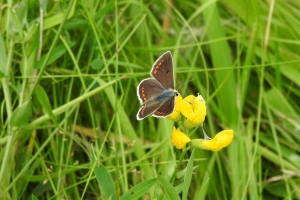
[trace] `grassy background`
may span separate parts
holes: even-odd
[[[136,121],[136,113],[140,106],[136,93],[136,87],[141,79],[148,77],[154,60],[167,50],[172,51],[177,87],[188,80],[194,79],[179,89],[182,96],[200,93],[207,102],[207,116],[204,127],[208,135],[212,137],[221,130],[230,128],[236,132],[232,145],[217,153],[197,149],[195,153],[194,172],[187,199],[300,199],[300,158],[299,154],[300,128],[300,92],[300,59],[299,54],[300,36],[299,3],[295,1],[248,1],[228,0],[218,1],[210,0],[188,1],[181,0],[157,1],[89,1],[73,0],[69,1],[40,1],[40,5],[35,1],[1,1],[0,25],[0,75],[1,79],[0,154],[0,199],[27,199],[33,194],[40,199],[103,199],[93,171],[95,164],[101,163],[108,169],[112,177],[119,196],[137,184],[161,175],[167,179],[175,168],[180,152],[170,144],[170,136],[174,123],[166,119],[147,118],[142,121]],[[152,188],[143,199],[153,199],[158,196],[156,188]],[[203,138],[200,129],[195,129],[193,138]]]

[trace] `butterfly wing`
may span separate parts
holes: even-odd
[[[165,117],[171,114],[174,110],[175,101],[175,97],[174,96],[172,97],[168,100],[166,101],[161,105],[160,106],[153,114],[154,117]]]
[[[154,64],[152,68],[150,73],[152,77],[154,77],[164,88],[169,89],[169,88],[174,89],[174,76],[173,67],[172,56],[170,52],[168,51],[165,53],[160,57],[157,60]]]
[[[141,81],[137,88],[137,95],[141,103],[142,104],[143,104],[148,100],[159,95],[163,93],[165,89],[158,81],[152,78],[148,78]],[[162,103],[161,101],[160,103]]]
[[[140,108],[137,114],[137,119],[140,120],[141,120],[152,114],[161,106],[162,102],[152,102],[152,103],[142,107],[143,108]]]

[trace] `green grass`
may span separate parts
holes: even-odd
[[[241,1],[235,0],[211,1],[88,1],[45,1],[39,6],[36,1],[1,1],[0,25],[0,101],[0,199],[34,199],[33,195],[39,199],[109,199],[132,199],[142,195],[141,199],[196,199],[237,199],[300,199],[300,114],[300,59],[299,55],[300,35],[299,4],[295,1]],[[142,79],[148,77],[152,65],[161,54],[168,50],[172,53],[176,79],[176,87],[192,79],[178,90],[182,96],[201,94],[206,101],[207,113],[204,128],[210,138],[223,129],[233,129],[235,134],[232,144],[217,153],[199,149],[189,150],[185,153],[174,183],[170,179],[183,152],[173,147],[170,141],[173,126],[177,124],[170,120],[149,117],[141,121],[136,121],[136,113],[141,106],[136,95],[136,87]],[[204,138],[200,128],[194,128],[192,138]],[[45,9],[42,15],[39,9]]]

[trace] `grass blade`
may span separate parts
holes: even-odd
[[[158,176],[158,182],[160,186],[161,186],[166,198],[173,200],[180,200],[179,194],[178,196],[176,189],[163,177],[162,176]]]
[[[94,173],[95,173],[97,181],[100,186],[101,190],[106,198],[115,199],[117,199],[117,194],[116,192],[115,185],[111,176],[107,170],[103,165],[98,166],[100,167],[95,167]]]
[[[144,195],[157,181],[156,177],[155,179],[151,179],[149,180],[136,185],[125,193],[124,193],[120,199],[121,200],[133,200],[138,199]]]

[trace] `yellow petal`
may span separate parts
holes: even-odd
[[[206,140],[198,139],[192,140],[192,146],[208,150],[215,151],[213,152],[219,151],[223,148],[229,145],[232,141],[234,133],[233,130],[226,130],[219,132],[212,140]]]
[[[206,113],[206,107],[205,102],[202,96],[198,94],[198,96],[196,97],[192,95],[190,95],[183,99],[180,105],[180,110],[181,112],[187,119],[184,124],[186,128],[191,128],[197,126],[202,123],[205,119]]]
[[[188,136],[179,130],[174,127],[173,126],[173,130],[171,140],[172,144],[178,149],[181,149],[185,147],[186,143],[190,142],[191,140]]]
[[[196,96],[190,95],[186,97],[182,100],[182,101],[180,105],[180,110],[183,115],[187,118],[190,119],[195,117],[195,114],[193,110],[192,103],[194,101],[195,97]]]
[[[178,95],[175,100],[175,107],[173,113],[167,117],[168,119],[176,121],[179,121],[181,117],[180,112],[180,105],[182,101],[182,99],[181,95]]]

